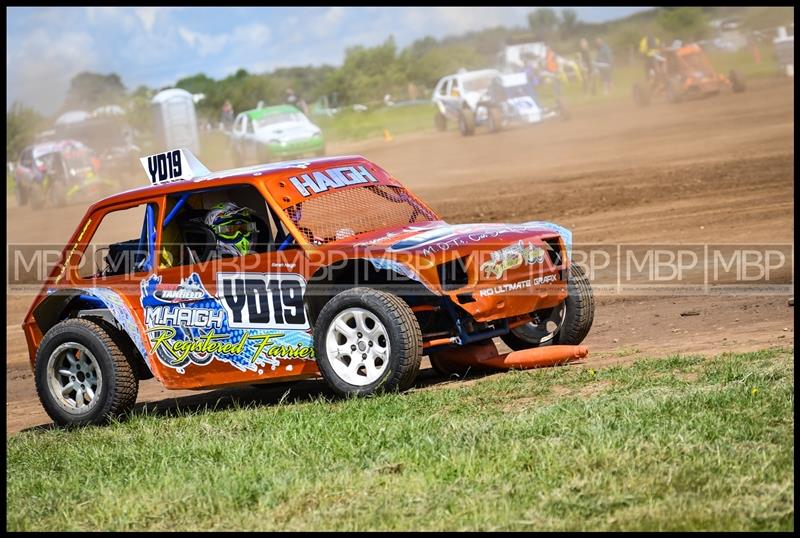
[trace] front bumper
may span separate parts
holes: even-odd
[[[267,147],[270,155],[283,158],[313,154],[324,152],[325,146],[325,142],[323,137],[311,137],[311,138],[279,143],[268,144]]]

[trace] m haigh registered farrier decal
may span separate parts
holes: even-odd
[[[298,275],[278,273],[218,273],[218,297],[211,295],[206,289],[197,273],[193,273],[179,284],[162,284],[160,276],[152,275],[141,282],[141,299],[148,336],[153,352],[160,362],[182,374],[189,365],[205,366],[215,361],[227,363],[240,370],[263,374],[266,368],[274,370],[285,360],[314,360],[312,338],[303,304],[304,280]]]

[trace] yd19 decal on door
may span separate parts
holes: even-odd
[[[305,281],[300,275],[283,273],[217,273],[217,291],[221,301],[227,312],[230,328],[248,328],[298,330],[304,330],[309,328],[303,301],[305,289]]]

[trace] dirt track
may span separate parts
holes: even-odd
[[[332,153],[360,153],[380,164],[426,199],[449,222],[522,222],[528,220],[551,220],[573,229],[575,243],[712,243],[793,244],[794,105],[792,80],[753,81],[745,94],[728,94],[678,105],[658,104],[639,110],[630,102],[616,102],[575,110],[573,121],[512,129],[492,135],[481,132],[465,139],[451,128],[445,133],[428,132],[382,141],[328,147]],[[794,343],[793,307],[787,306],[787,295],[666,295],[650,296],[598,293],[595,323],[585,343],[592,351],[585,364],[599,366],[650,355],[743,351]],[[7,303],[7,433],[50,422],[36,398],[20,323],[32,299],[28,296],[10,296]],[[32,215],[13,207],[8,208],[8,237],[15,242],[65,243],[84,211],[82,205]],[[277,402],[285,390],[232,389],[202,393],[165,391],[153,380],[142,383],[138,402],[158,402],[157,409],[230,402],[234,397],[242,401]],[[442,382],[430,370],[421,372],[420,387]],[[300,383],[298,392],[325,390],[321,381]],[[792,277],[790,267],[778,271],[778,283],[790,283]]]

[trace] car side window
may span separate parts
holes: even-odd
[[[435,89],[435,91],[436,95],[441,96],[446,96],[446,90],[448,79],[446,78],[442,78],[438,83]]]
[[[247,129],[246,129],[248,134],[254,134],[254,130],[253,121],[248,118],[245,118]]]
[[[159,264],[160,268],[166,268],[205,262],[215,258],[231,257],[277,250],[287,238],[287,232],[256,188],[251,185],[236,185],[236,186],[168,195],[163,226]],[[236,207],[250,210],[245,218],[232,218],[230,223],[223,223],[221,218],[219,228],[208,224],[210,212],[223,204],[232,204]]]
[[[448,78],[442,88],[443,95],[448,96],[450,93],[450,89],[452,85],[453,80],[452,78]]]
[[[86,279],[123,275],[152,270],[153,266],[152,259],[155,254],[156,225],[159,207],[154,203],[144,203],[137,206],[109,212],[102,217],[83,254],[78,266],[78,273],[81,278]]]

